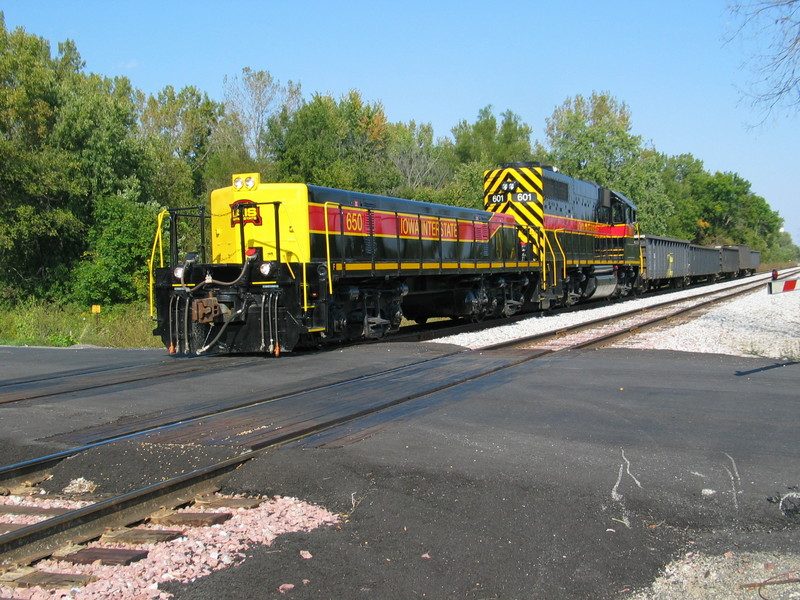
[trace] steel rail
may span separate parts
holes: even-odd
[[[302,389],[290,393],[253,399],[234,406],[206,412],[189,418],[182,418],[155,426],[144,427],[118,435],[114,435],[59,452],[0,467],[0,486],[8,488],[34,481],[42,481],[48,472],[62,460],[94,448],[114,443],[125,441],[163,431],[175,427],[199,422],[208,418],[267,403],[301,397],[310,393],[333,390],[337,387],[392,374],[406,368],[412,367],[458,354],[465,351],[460,349],[430,358],[426,358],[409,364],[334,382]]]
[[[50,555],[57,550],[72,543],[80,543],[100,536],[107,528],[120,527],[143,520],[161,508],[179,506],[189,502],[195,498],[216,491],[222,478],[248,460],[256,453],[251,453],[238,456],[223,462],[193,471],[153,485],[81,508],[11,532],[0,536],[0,567],[8,567],[32,562]]]
[[[229,357],[198,357],[178,360],[170,359],[154,365],[130,364],[117,367],[103,367],[52,374],[40,377],[22,378],[0,382],[0,404],[43,398],[63,394],[80,392],[142,381],[161,379],[201,371],[212,372],[216,370],[242,366],[262,361],[263,357]]]

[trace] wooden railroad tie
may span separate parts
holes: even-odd
[[[154,524],[170,526],[201,527],[205,527],[222,523],[233,517],[232,513],[222,512],[180,512],[164,511],[150,516],[149,521]]]
[[[136,528],[123,528],[107,531],[101,537],[99,542],[108,543],[114,543],[134,545],[147,544],[154,544],[173,540],[184,534],[183,530],[160,530]]]
[[[90,575],[47,572],[30,567],[25,567],[11,571],[7,571],[0,576],[0,584],[10,587],[21,588],[29,588],[39,586],[45,588],[60,588],[83,587],[98,579],[94,576]]]
[[[134,562],[141,560],[147,557],[149,553],[147,550],[143,550],[120,548],[104,548],[88,547],[63,556],[57,557],[61,560],[75,564],[81,564],[88,565],[98,562],[103,565],[114,566],[127,566]]]

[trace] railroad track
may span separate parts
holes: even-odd
[[[225,370],[250,367],[268,359],[260,356],[204,356],[194,357],[170,358],[156,364],[146,364],[132,363],[113,366],[71,370],[33,377],[23,377],[0,380],[0,404],[4,404],[46,398],[144,382],[152,382],[169,378],[188,376],[200,372],[207,374]],[[445,321],[404,327],[400,333],[380,341],[392,343],[414,341],[430,341],[441,337],[473,332],[511,324],[531,317],[530,312],[507,318],[475,323]],[[582,304],[567,308],[557,309],[551,314],[561,314],[590,308],[592,304]],[[766,281],[768,275],[756,276]],[[316,351],[307,351],[302,354],[312,353]]]
[[[264,357],[220,357],[208,356],[165,360],[160,363],[143,365],[138,363],[89,369],[79,369],[36,377],[28,377],[0,380],[0,404],[3,404],[100,389],[139,382],[186,375],[202,371],[208,373],[220,370],[249,366],[264,360]]]
[[[118,528],[138,522],[164,507],[177,507],[218,489],[221,481],[242,464],[266,450],[287,443],[329,443],[337,438],[358,437],[396,417],[423,410],[451,399],[444,392],[463,383],[532,361],[553,352],[597,346],[691,310],[696,310],[763,286],[763,281],[750,279],[746,283],[721,291],[708,292],[692,299],[660,303],[643,310],[626,311],[615,316],[523,340],[487,346],[477,351],[455,352],[402,367],[285,396],[255,399],[248,405],[154,427],[116,434],[107,426],[102,434],[96,428],[70,434],[73,440],[89,442],[71,450],[0,469],[0,480],[7,485],[33,480],[51,470],[64,458],[88,449],[121,441],[169,445],[189,442],[196,445],[227,446],[239,453],[236,457],[204,467],[128,494],[100,500],[86,507],[55,516],[39,523],[8,532],[0,537],[0,569],[28,563],[49,555],[65,545],[80,543],[96,538],[110,527]],[[609,331],[612,321],[625,323]]]
[[[568,349],[577,349],[598,348],[653,327],[662,325],[669,321],[699,310],[707,308],[762,288],[769,276],[760,276],[726,288],[704,291],[682,299],[671,299],[640,308],[619,312],[613,315],[588,321],[553,332],[534,335],[483,347],[486,349],[508,347],[513,347],[552,352]]]

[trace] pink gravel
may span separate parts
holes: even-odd
[[[26,506],[40,508],[63,508],[73,510],[92,504],[86,501],[72,501],[63,499],[41,498],[34,496],[25,496],[12,495],[0,497],[0,505],[5,506]],[[0,514],[0,523],[9,524],[22,524],[27,525],[34,524],[49,518],[47,515],[24,515]]]
[[[233,514],[232,518],[222,524],[209,527],[186,528],[183,536],[172,541],[139,547],[150,551],[147,558],[127,566],[77,565],[52,559],[41,560],[36,566],[43,571],[92,574],[99,580],[84,587],[56,590],[37,588],[25,589],[0,586],[0,596],[25,600],[104,600],[111,597],[117,600],[149,600],[169,598],[173,595],[159,590],[159,584],[172,581],[190,582],[221,569],[243,563],[247,548],[257,544],[269,546],[278,535],[294,532],[306,532],[338,521],[338,516],[321,507],[309,504],[294,498],[277,496],[252,509],[218,509]],[[88,547],[109,546],[95,542]],[[302,557],[311,559],[311,554],[303,551]]]

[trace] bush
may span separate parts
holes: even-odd
[[[6,318],[0,321],[0,344],[67,347],[78,343],[106,347],[159,347],[161,342],[151,334],[154,327],[145,305],[141,303],[102,307],[100,314],[93,314],[84,306],[73,304],[45,304],[31,299],[17,304],[6,303],[0,306]]]

